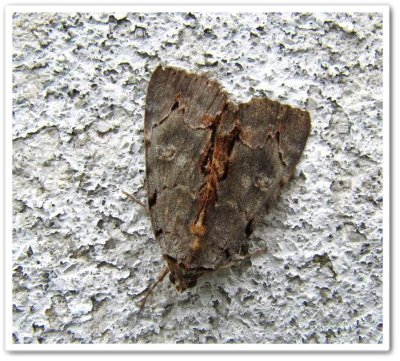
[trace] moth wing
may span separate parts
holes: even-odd
[[[207,214],[205,225],[207,231],[201,256],[199,263],[220,264],[227,263],[232,255],[238,254],[242,249],[247,247],[247,240],[251,233],[254,224],[270,205],[274,204],[281,190],[291,177],[305,146],[311,126],[309,113],[268,99],[254,99],[248,103],[239,105],[239,115],[241,130],[239,140],[235,143],[231,153],[226,177],[218,184],[217,195],[217,200],[214,206],[210,208]]]
[[[212,117],[222,110],[227,98],[217,83],[208,79],[204,76],[198,76],[172,68],[163,68],[159,66],[153,73],[148,88],[145,112],[145,135],[146,169],[150,214],[154,231],[163,253],[177,259],[185,259],[188,255],[193,236],[189,234],[188,225],[192,222],[197,210],[196,196],[204,180],[199,163],[199,157],[204,150],[204,146],[211,141],[211,132],[205,124],[205,115]]]

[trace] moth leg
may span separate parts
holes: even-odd
[[[223,269],[229,268],[238,263],[241,262],[246,259],[252,257],[254,257],[267,252],[267,248],[263,248],[247,254],[243,256],[237,256],[237,258],[219,267],[214,269],[216,271]]]
[[[135,196],[124,191],[122,191],[123,194],[129,198],[129,199],[143,207],[146,211],[148,214],[149,212],[148,208],[145,203],[141,201]]]
[[[169,270],[168,266],[165,266],[160,273],[157,278],[156,282],[153,283],[149,288],[144,297],[141,301],[140,311],[141,313],[144,308],[145,304],[148,297],[159,283],[161,283],[169,272]]]

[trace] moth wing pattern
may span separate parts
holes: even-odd
[[[219,257],[214,263],[223,264],[230,257],[241,252],[242,248],[246,251],[248,239],[260,217],[265,214],[267,209],[275,203],[281,191],[292,175],[303,150],[310,130],[310,118],[309,113],[268,99],[254,99],[248,103],[239,105],[240,133],[239,139],[234,145],[229,162],[229,169],[226,177],[219,185],[216,206],[210,209],[206,223],[206,229],[212,229],[205,245],[206,259],[212,259],[213,254]]]
[[[226,101],[226,95],[221,90],[218,84],[203,76],[198,76],[172,68],[163,69],[160,65],[154,72],[149,83],[146,102],[145,119],[145,135],[146,169],[150,214],[156,238],[161,247],[163,255],[169,255],[176,259],[182,259],[187,256],[188,242],[192,237],[188,227],[196,211],[196,197],[203,180],[200,173],[199,156],[203,150],[205,144],[210,143],[212,134],[203,123],[204,115],[215,116],[222,108]]]
[[[254,99],[247,103],[237,105],[229,101],[227,95],[215,81],[177,69],[159,67],[154,71],[149,84],[146,102],[145,123],[146,171],[150,214],[156,238],[163,255],[192,267],[214,269],[229,262],[232,257],[245,249],[254,224],[267,208],[275,202],[280,192],[291,176],[304,148],[310,129],[310,113],[267,99]]]

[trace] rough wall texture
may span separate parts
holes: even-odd
[[[382,45],[382,14],[281,13],[253,14],[204,13],[54,14],[49,13],[21,14],[13,16],[13,99],[14,103],[13,134],[13,340],[17,343],[382,343]],[[138,296],[157,276],[163,265],[146,210],[123,195],[125,191],[145,201],[143,129],[144,99],[151,72],[160,63],[204,73],[219,81],[236,101],[246,101],[255,96],[265,96],[311,111],[312,131],[293,180],[253,234],[251,249],[268,248],[268,253],[199,279],[197,287],[179,294],[167,280],[152,294],[143,313],[139,314]]]

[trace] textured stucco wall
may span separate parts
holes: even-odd
[[[382,14],[293,13],[245,14],[132,13],[126,14],[20,14],[13,19],[13,98],[14,102],[13,137],[13,338],[16,343],[336,343],[382,343],[382,95]],[[294,178],[252,237],[251,250],[268,247],[268,253],[200,279],[196,287],[179,295],[167,280],[151,296],[143,313],[139,314],[138,295],[157,276],[163,265],[145,209],[124,196],[123,190],[145,201],[143,130],[144,99],[151,72],[160,63],[203,73],[219,81],[236,101],[245,101],[254,96],[266,96],[311,111],[312,131]]]

